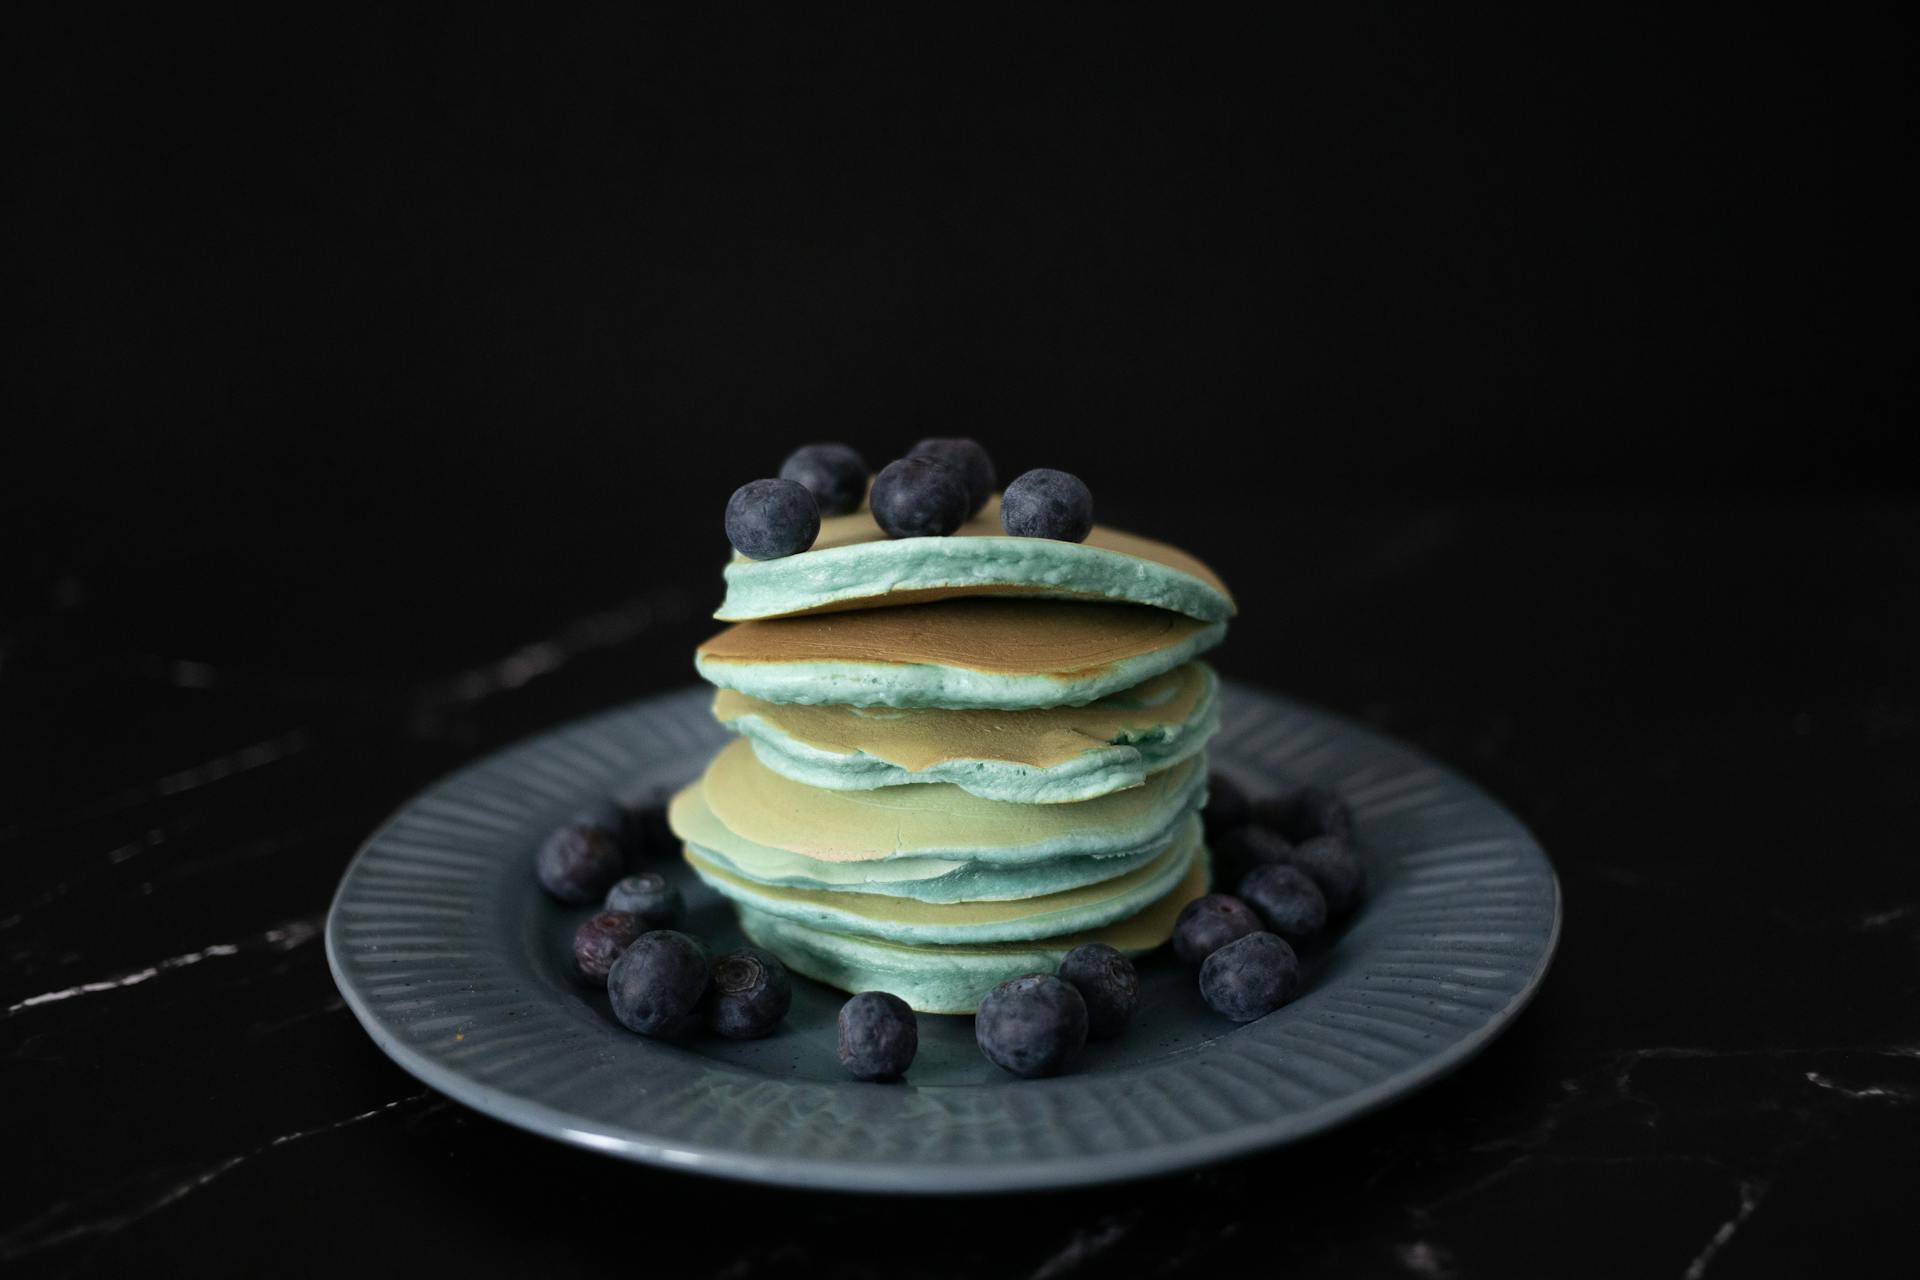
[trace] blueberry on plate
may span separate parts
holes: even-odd
[[[1328,916],[1327,901],[1315,881],[1303,871],[1291,865],[1268,864],[1254,867],[1238,883],[1238,896],[1252,907],[1269,930],[1296,946],[1312,940],[1324,931]]]
[[[1250,1022],[1285,1005],[1292,999],[1299,985],[1299,965],[1294,951],[1285,940],[1269,932],[1254,932],[1213,952],[1200,967],[1199,982],[1201,994],[1212,1009],[1235,1022]]]
[[[1002,497],[1001,518],[1004,531],[1013,536],[1049,539],[1079,543],[1087,537],[1093,525],[1093,506],[1089,488],[1076,476],[1060,470],[1041,468],[1025,472],[1008,485]]]
[[[855,511],[865,498],[869,476],[867,465],[859,453],[849,446],[839,443],[814,443],[802,446],[787,457],[779,471],[780,478],[800,483],[812,493],[820,515],[837,515]]]
[[[726,507],[725,526],[728,539],[737,551],[751,559],[762,561],[786,557],[809,549],[819,532],[820,516],[814,496],[803,484],[787,479],[764,479],[747,482],[734,492]]]
[[[1055,975],[1035,973],[1009,980],[995,987],[981,1002],[975,1017],[976,1040],[985,1057],[1002,1068],[1025,1079],[1056,1075],[1085,1044],[1088,1031],[1088,1009],[1078,990]]]
[[[630,1030],[652,1037],[673,1037],[685,1030],[692,1020],[710,978],[707,954],[698,941],[678,931],[658,930],[641,934],[615,962],[608,976],[608,991],[614,1016]]]
[[[1308,786],[1284,797],[1263,799],[1256,807],[1256,819],[1272,827],[1297,843],[1319,836],[1331,835],[1350,840],[1353,829],[1351,807],[1336,793],[1324,787]]]
[[[1251,805],[1243,789],[1227,775],[1217,770],[1209,773],[1207,799],[1202,815],[1208,841],[1216,840],[1250,821],[1252,814]]]
[[[1259,866],[1283,864],[1289,860],[1293,847],[1285,838],[1268,828],[1257,824],[1247,824],[1213,841],[1209,846],[1220,861],[1223,879],[1234,879]]]
[[[631,859],[638,854],[644,842],[642,815],[613,797],[604,797],[591,802],[573,816],[573,823],[599,827],[611,835],[624,858]]]
[[[575,976],[586,985],[604,988],[611,968],[618,958],[644,930],[639,918],[623,911],[607,910],[590,917],[578,926],[572,942],[572,955]]]
[[[930,457],[946,463],[958,473],[966,491],[966,516],[971,517],[982,508],[998,486],[996,470],[986,450],[972,438],[923,438],[908,452],[908,457]]]
[[[1356,907],[1364,895],[1366,877],[1363,865],[1350,845],[1339,837],[1321,836],[1306,841],[1295,847],[1290,863],[1311,877],[1325,896],[1330,916],[1342,916]]]
[[[706,1026],[729,1039],[756,1039],[770,1035],[790,1009],[793,988],[785,965],[775,956],[759,947],[747,946],[722,956],[713,962],[705,1005]]]
[[[894,1079],[904,1075],[918,1051],[917,1023],[913,1010],[900,998],[888,992],[873,991],[856,994],[845,1003],[839,1013],[837,1051],[840,1062],[853,1077],[867,1081]]]
[[[677,928],[685,919],[685,903],[680,889],[657,872],[641,872],[627,876],[616,882],[608,892],[605,902],[606,909],[632,914],[640,920],[646,930]]]
[[[903,457],[886,465],[875,479],[869,501],[874,519],[890,538],[900,538],[948,535],[958,529],[968,516],[966,486],[958,470],[933,456]]]
[[[623,858],[616,836],[606,828],[590,823],[570,822],[556,829],[542,844],[536,854],[536,876],[548,893],[563,903],[581,905],[599,902],[623,870]]]
[[[1079,992],[1087,1008],[1087,1032],[1090,1039],[1110,1039],[1120,1034],[1131,1020],[1138,1004],[1139,980],[1134,965],[1124,953],[1105,943],[1084,943],[1067,952],[1058,971],[1058,976]]]
[[[1294,814],[1299,840],[1321,836],[1331,836],[1348,841],[1352,840],[1354,823],[1351,807],[1343,798],[1330,789],[1310,785],[1294,797]]]
[[[1172,941],[1175,954],[1183,961],[1190,964],[1200,963],[1216,949],[1263,928],[1256,913],[1245,903],[1230,895],[1215,893],[1194,899],[1183,908],[1176,920]]]

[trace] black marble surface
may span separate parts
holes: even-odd
[[[1179,537],[1219,564],[1248,606],[1218,660],[1223,672],[1347,712],[1428,750],[1485,786],[1534,827],[1563,877],[1567,918],[1559,960],[1538,1000],[1486,1054],[1453,1077],[1378,1114],[1292,1148],[1153,1182],[1005,1201],[901,1202],[741,1187],[621,1164],[528,1137],[438,1098],[386,1061],[340,1004],[317,939],[333,884],[360,838],[421,785],[494,746],[621,700],[684,683],[718,586],[708,555],[654,558],[622,578],[616,544],[568,554],[625,519],[614,512],[519,546],[441,547],[417,525],[368,530],[342,560],[311,539],[282,564],[219,520],[71,554],[0,633],[0,728],[7,764],[0,822],[0,1271],[44,1275],[338,1273],[757,1276],[1019,1275],[1696,1276],[1898,1273],[1920,1161],[1920,877],[1914,866],[1920,748],[1920,508],[1887,500],[1559,498],[1550,500],[1302,502],[1277,511],[1171,504],[1134,523]]]
[[[1762,3],[1666,8],[1655,22],[1573,8],[1267,6],[1234,11],[975,12],[704,6],[488,15],[109,3],[27,7],[0,43],[9,198],[0,204],[9,339],[0,356],[0,1273],[1063,1277],[1214,1275],[1697,1277],[1912,1273],[1906,1216],[1920,1175],[1920,511],[1905,454],[1907,328],[1867,314],[1876,289],[1910,312],[1911,233],[1868,182],[1906,152],[1903,48],[1848,17]],[[850,439],[878,463],[923,434],[981,434],[1004,468],[1067,466],[1089,480],[1102,520],[1187,544],[1223,570],[1246,606],[1217,662],[1225,674],[1359,717],[1463,771],[1531,825],[1559,867],[1567,904],[1561,954],[1537,1002],[1469,1068],[1371,1117],[1292,1148],[1158,1182],[1004,1201],[896,1203],[730,1186],[626,1166],[523,1136],[426,1093],[373,1048],[333,991],[317,934],[335,881],[362,837],[422,785],[497,746],[626,699],[685,684],[717,590],[718,515],[727,493],[805,439]]]

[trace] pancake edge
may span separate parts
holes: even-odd
[[[1218,678],[1205,663],[1196,661],[1206,683],[1200,701],[1186,720],[1133,736],[1122,735],[1058,765],[1043,767],[976,757],[953,757],[917,772],[859,750],[843,755],[796,739],[758,714],[746,713],[720,723],[749,740],[756,755],[770,770],[796,783],[832,790],[871,790],[900,785],[947,783],[985,799],[1024,804],[1075,803],[1141,785],[1148,776],[1178,765],[1204,749],[1219,728]]]
[[[694,873],[715,892],[736,906],[785,919],[820,931],[911,946],[989,944],[1030,942],[1100,928],[1138,913],[1163,898],[1187,878],[1201,847],[1200,826],[1196,815],[1169,845],[1139,867],[1124,869],[1117,878],[1148,867],[1156,872],[1125,894],[1082,906],[982,924],[948,925],[886,925],[835,907],[799,889],[799,897],[754,896],[754,883],[716,866],[703,866],[703,851],[690,847],[683,856]],[[1056,892],[1071,892],[1088,886],[1079,884]]]
[[[904,709],[1017,710],[1083,705],[1134,686],[1181,665],[1218,645],[1225,637],[1226,622],[1215,622],[1164,648],[1132,656],[1075,677],[992,673],[933,663],[818,661],[732,661],[695,653],[695,671],[709,683],[770,702],[803,705],[885,706]]]

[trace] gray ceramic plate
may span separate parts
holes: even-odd
[[[1214,1016],[1198,998],[1191,973],[1164,954],[1144,960],[1138,1021],[1117,1041],[1089,1046],[1068,1076],[1017,1082],[979,1056],[968,1018],[922,1017],[920,1053],[904,1085],[849,1081],[833,1054],[838,993],[801,979],[785,1029],[765,1041],[657,1043],[629,1034],[612,1020],[604,995],[576,987],[566,971],[571,928],[587,911],[556,906],[536,887],[530,861],[540,838],[592,798],[688,780],[724,738],[707,713],[709,691],[689,689],[576,723],[494,755],[426,790],[372,837],[347,870],[327,923],[328,960],[346,1001],[381,1048],[420,1080],[477,1110],[537,1133],[623,1157],[715,1175],[818,1188],[919,1193],[977,1192],[1075,1185],[1162,1173],[1290,1141],[1368,1111],[1441,1076],[1485,1046],[1521,1009],[1542,979],[1559,933],[1559,889],[1547,858],[1519,822],[1469,784],[1411,751],[1335,717],[1230,685],[1213,762],[1252,790],[1314,781],[1336,787],[1353,802],[1373,895],[1336,944],[1309,961],[1302,996],[1276,1014],[1240,1027]],[[727,908],[676,867],[693,907],[689,928],[722,948],[739,940]]]

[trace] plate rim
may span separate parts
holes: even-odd
[[[721,1144],[603,1133],[582,1125],[581,1118],[539,1100],[487,1084],[409,1045],[371,1006],[342,961],[343,904],[361,860],[422,800],[463,776],[477,773],[534,743],[601,719],[705,691],[694,684],[630,700],[535,731],[448,771],[413,792],[362,841],[345,865],[327,912],[323,938],[329,972],[348,1009],[380,1050],[410,1076],[464,1105],[530,1134],[657,1167],[718,1178],[819,1191],[927,1196],[974,1195],[1105,1185],[1160,1176],[1229,1160],[1317,1135],[1442,1080],[1476,1057],[1514,1022],[1537,995],[1559,949],[1564,926],[1564,892],[1552,860],[1527,825],[1469,779],[1404,742],[1345,716],[1244,682],[1220,679],[1223,695],[1254,696],[1401,751],[1469,790],[1511,822],[1540,863],[1551,891],[1549,928],[1532,969],[1507,1001],[1450,1044],[1374,1082],[1306,1109],[1189,1137],[1105,1153],[1021,1158],[1005,1163],[930,1164],[924,1161],[861,1161],[780,1154],[768,1155]],[[1023,1089],[1072,1088],[1076,1077],[1070,1075],[1007,1086]],[[846,1081],[832,1088],[899,1088]]]

